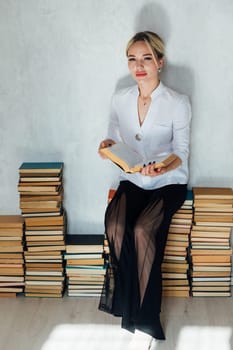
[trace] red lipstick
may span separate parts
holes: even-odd
[[[147,73],[145,72],[136,72],[136,77],[143,77],[147,75]]]

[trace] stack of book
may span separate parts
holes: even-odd
[[[104,235],[91,235],[79,234],[77,235],[67,235],[66,250],[64,257],[66,261],[66,269],[68,292],[68,296],[87,297],[99,297],[101,294],[106,270],[104,254]]]
[[[165,249],[165,253],[162,265],[162,271],[163,295],[168,297],[172,296],[179,297],[189,297],[190,293],[190,288],[188,274],[189,268],[188,255],[188,251],[191,227],[192,227],[193,213],[193,195],[191,190],[188,189],[186,199],[182,206],[173,216],[169,229],[167,241]]]
[[[23,246],[23,220],[21,216],[13,215],[2,215],[0,218],[0,297],[15,297],[19,293],[23,292],[24,288],[24,269]]]
[[[190,294],[190,288],[188,276],[189,265],[188,260],[188,251],[193,215],[193,195],[191,190],[187,190],[186,198],[182,206],[173,216],[169,229],[168,237],[166,245],[164,258],[162,266],[163,290],[163,296],[173,296],[188,297]],[[110,189],[108,193],[108,204],[111,201],[115,193],[115,189]],[[109,251],[106,238],[105,249],[107,253]]]
[[[26,249],[24,253],[25,261],[25,296],[34,297],[62,297],[64,288],[64,275],[63,252],[65,248],[64,236],[66,232],[66,219],[65,212],[63,208],[63,163],[47,163],[23,163],[19,169],[19,181],[18,190],[20,194],[20,207],[25,223],[25,231]]]
[[[215,188],[198,187],[193,188],[194,196],[194,224],[191,233],[191,269],[190,273],[191,279],[191,288],[193,296],[220,296],[231,296],[231,258],[232,252],[230,240],[231,232],[231,228],[233,225],[233,192],[231,188]]]

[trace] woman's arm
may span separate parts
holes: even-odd
[[[108,127],[107,138],[108,139],[114,140],[116,142],[122,142],[122,138],[120,132],[120,128],[118,115],[117,110],[117,102],[116,104],[117,95],[114,95],[111,102],[111,111],[109,123]]]
[[[172,129],[173,133],[172,142],[172,153],[177,154],[177,159],[175,160],[166,167],[161,168],[157,169],[154,169],[153,163],[147,165],[142,169],[141,174],[147,176],[156,176],[161,175],[169,171],[174,170],[182,164],[187,164],[188,160],[189,153],[190,133],[191,109],[188,97],[184,95],[182,95],[178,103],[177,107],[173,121]]]
[[[182,95],[182,97],[178,105],[173,122],[173,136],[172,145],[173,153],[174,153],[178,156],[179,156],[183,164],[187,164],[188,160],[189,153],[190,135],[191,110],[191,108],[189,100],[187,96]]]
[[[114,96],[113,96],[111,104],[111,112],[110,119],[108,127],[107,137],[105,140],[101,141],[98,150],[98,152],[101,157],[101,158],[106,159],[106,157],[102,154],[100,152],[101,149],[107,147],[108,147],[116,143],[117,142],[122,142],[122,140],[120,136],[119,123],[117,113],[115,107]]]

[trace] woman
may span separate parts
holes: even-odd
[[[130,174],[121,172],[119,186],[114,197],[108,206],[105,217],[105,227],[110,249],[110,263],[100,304],[100,309],[122,317],[122,327],[133,332],[137,330],[144,332],[157,339],[165,339],[160,320],[162,285],[161,268],[169,225],[173,214],[180,208],[186,196],[188,173],[189,139],[191,112],[188,98],[167,87],[160,81],[159,74],[164,64],[164,44],[162,40],[157,34],[147,31],[137,33],[129,42],[126,50],[129,70],[137,85],[116,93],[113,98],[111,116],[108,132],[108,137],[100,143],[99,149],[110,146],[116,142],[123,142],[129,145],[143,157],[145,165],[140,173]],[[153,158],[158,155],[165,156],[174,152],[178,158],[165,168],[154,169]]]

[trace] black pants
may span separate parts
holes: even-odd
[[[110,260],[102,295],[99,306],[101,310],[112,313],[113,315],[122,317],[122,327],[133,332],[138,329],[150,334],[155,338],[161,339],[165,339],[160,322],[159,316],[161,309],[162,282],[161,269],[169,226],[173,215],[180,207],[185,199],[187,189],[187,185],[170,185],[154,190],[144,190],[128,181],[122,181],[119,186],[114,197],[107,208],[105,216],[105,228],[110,250]]]

